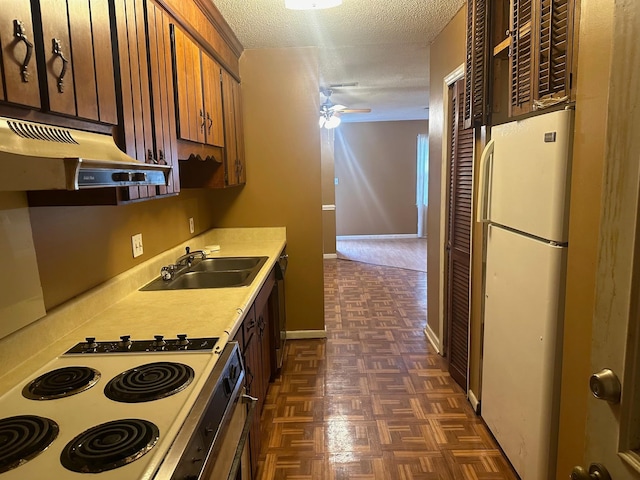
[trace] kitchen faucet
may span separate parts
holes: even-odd
[[[186,249],[186,253],[178,258],[175,262],[176,263],[161,267],[161,276],[163,280],[168,281],[172,279],[177,272],[185,268],[191,267],[192,263],[198,258],[204,260],[207,256],[207,252],[202,250],[191,251],[187,245]]]

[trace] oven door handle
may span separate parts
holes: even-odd
[[[227,480],[235,480],[240,466],[244,449],[250,432],[254,417],[258,399],[244,393],[241,397],[241,402],[244,404],[248,403],[249,407],[239,442],[236,449],[230,471]]]

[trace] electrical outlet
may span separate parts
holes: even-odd
[[[189,220],[189,229],[191,234],[193,234],[195,231],[194,221],[193,217],[190,217]]]
[[[131,237],[132,247],[133,257],[136,258],[140,256],[144,253],[143,250],[142,234],[136,234]]]

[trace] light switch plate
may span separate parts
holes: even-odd
[[[195,231],[194,221],[193,217],[190,217],[189,220],[189,229],[191,234],[193,234]]]
[[[142,234],[136,234],[131,237],[132,245],[132,249],[133,257],[136,258],[140,256],[144,253],[143,249]]]

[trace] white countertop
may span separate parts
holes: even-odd
[[[0,363],[3,367],[0,379],[0,396],[27,377],[89,335],[99,340],[116,340],[121,335],[131,335],[132,339],[149,339],[158,333],[173,338],[179,333],[185,333],[192,337],[219,337],[224,341],[235,334],[243,319],[247,309],[253,302],[266,278],[286,244],[286,231],[284,227],[271,228],[213,229],[145,262],[55,309],[33,324],[0,341]],[[249,287],[242,287],[168,291],[138,291],[138,289],[159,275],[161,266],[173,263],[183,252],[187,244],[193,251],[211,244],[221,245],[220,252],[213,252],[208,256],[268,256],[267,260]]]

